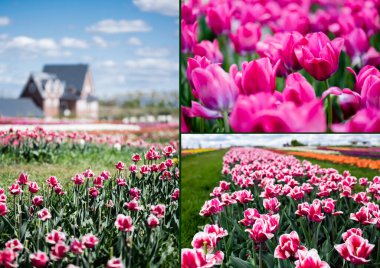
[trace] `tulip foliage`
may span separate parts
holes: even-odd
[[[181,3],[181,116],[183,132],[322,132],[330,131],[339,132],[380,132],[380,98],[380,20],[379,16],[380,2],[375,0],[342,0],[328,1],[322,0],[296,1],[283,0],[279,1],[218,0],[202,1],[188,0]]]
[[[54,176],[47,178],[45,183],[39,185],[23,172],[12,185],[0,185],[0,267],[66,267],[71,264],[81,267],[145,267],[178,265],[178,233],[179,223],[178,206],[179,192],[178,183],[179,173],[177,162],[173,158],[177,151],[171,146],[166,146],[160,151],[153,147],[148,150],[143,157],[138,154],[133,155],[128,166],[121,161],[115,164],[115,172],[104,171],[96,175],[89,169],[72,177],[71,182],[66,182]]]
[[[182,249],[182,267],[211,267],[218,265],[225,267],[290,267],[305,268],[352,267],[356,265],[365,265],[365,267],[380,267],[380,211],[378,203],[380,199],[380,177],[358,179],[345,170],[341,175],[337,170],[330,168],[322,168],[305,160],[301,161],[292,156],[278,154],[267,150],[251,148],[231,148],[224,157],[222,173],[225,179],[210,193],[211,199],[205,202],[199,214],[210,219],[210,223],[193,237],[192,248]]]

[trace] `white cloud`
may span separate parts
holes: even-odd
[[[80,48],[82,49],[87,48],[89,47],[86,41],[78,39],[67,37],[65,37],[61,39],[60,44],[62,47],[73,48]]]
[[[125,66],[132,71],[140,73],[144,73],[149,76],[155,73],[170,72],[177,72],[178,70],[178,63],[166,59],[158,58],[139,58],[141,59],[132,60],[128,60],[124,62]]]
[[[11,20],[7,17],[0,17],[0,26],[6,26],[10,24]]]
[[[99,66],[107,68],[112,68],[117,66],[115,65],[117,65],[115,61],[111,60],[108,60],[104,61],[100,63],[99,62]]]
[[[11,48],[28,49],[33,50],[38,49],[51,50],[55,50],[59,48],[58,44],[52,39],[48,38],[36,39],[30,37],[24,36],[17,36],[10,40],[6,45],[7,48]]]
[[[142,43],[140,39],[136,37],[130,37],[127,42],[127,44],[131,45],[136,46],[142,45]]]
[[[105,48],[108,47],[108,42],[106,40],[99,36],[94,36],[93,39],[94,43],[99,47]]]
[[[169,16],[179,16],[179,5],[178,1],[172,0],[133,0],[133,3],[139,8],[143,11],[154,12]]]
[[[170,51],[168,49],[164,48],[156,48],[144,47],[146,48],[141,48],[137,49],[135,53],[137,56],[146,57],[165,57],[169,55],[170,53]]]
[[[104,20],[97,22],[97,23],[86,28],[86,30],[90,32],[94,32],[110,34],[124,33],[137,32],[147,32],[151,30],[151,28],[145,21],[141,20],[119,20],[119,21],[111,19],[106,19],[108,20]]]
[[[2,74],[6,72],[8,68],[6,64],[0,64],[0,74]]]

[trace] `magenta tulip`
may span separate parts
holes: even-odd
[[[218,41],[216,39],[212,42],[207,40],[202,41],[199,43],[194,45],[193,50],[194,55],[207,58],[211,63],[222,63],[223,61],[223,55],[220,50],[219,47]]]
[[[231,33],[230,36],[234,49],[237,53],[241,55],[245,55],[251,53],[253,53],[256,49],[256,45],[259,40],[260,40],[261,36],[261,29],[260,25],[253,23],[248,23],[244,25],[240,25],[235,34]]]
[[[327,79],[337,71],[339,64],[339,59],[340,53],[344,43],[344,38],[337,38],[332,41],[322,32],[318,32],[316,33],[309,34],[303,39],[302,39],[295,49],[295,53],[302,67],[311,75],[316,79],[320,81],[323,81]]]
[[[294,73],[289,75],[286,79],[286,85],[283,91],[283,96],[285,101],[290,101],[294,102],[297,106],[299,106],[307,102],[309,102],[315,100],[316,98],[315,92],[313,88],[310,84],[301,74],[297,73]]]

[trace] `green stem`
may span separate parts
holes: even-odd
[[[229,121],[228,112],[226,111],[223,112],[224,125],[224,129],[226,133],[229,133],[230,132]]]
[[[260,268],[264,267],[262,265],[262,244],[259,244],[259,268]]]
[[[256,242],[252,241],[252,257],[253,265],[256,266],[256,256],[255,243]]]
[[[331,128],[333,119],[332,100],[332,96],[330,95],[328,95],[327,98],[328,103],[327,107],[328,119],[328,131],[331,132]],[[325,80],[326,90],[330,87],[329,86],[328,79]]]

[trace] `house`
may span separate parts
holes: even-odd
[[[44,115],[41,109],[34,103],[32,99],[28,98],[13,99],[9,98],[0,98],[0,117],[38,117],[42,118]]]
[[[33,100],[36,105],[42,109],[46,117],[70,116],[78,118],[87,118],[98,119],[98,101],[94,94],[94,85],[91,72],[87,64],[69,64],[67,65],[44,65],[42,72],[34,73],[30,75],[22,92],[19,98],[29,98]]]

